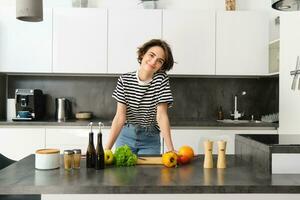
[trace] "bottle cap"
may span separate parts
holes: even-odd
[[[74,154],[81,154],[81,149],[73,149]]]
[[[64,150],[64,154],[70,155],[74,154],[73,150]]]

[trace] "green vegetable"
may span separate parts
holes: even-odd
[[[125,166],[132,166],[136,165],[137,161],[137,156],[134,154],[132,152],[129,146],[128,145],[124,145],[117,148],[114,154],[115,161],[115,165],[118,167]]]

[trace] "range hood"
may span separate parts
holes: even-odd
[[[296,11],[300,10],[300,0],[272,0],[272,8],[277,9],[275,10],[286,11]]]

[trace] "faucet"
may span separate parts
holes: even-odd
[[[242,113],[239,113],[237,109],[237,95],[235,95],[234,98],[234,113],[230,115],[234,117],[234,120],[238,120],[238,117],[239,119],[242,115]]]

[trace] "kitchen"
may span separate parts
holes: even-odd
[[[158,7],[166,10],[140,10],[131,15],[130,3],[122,5],[107,4],[108,11],[88,11],[78,8],[67,8],[71,1],[60,1],[51,9],[45,11],[43,24],[38,27],[34,23],[17,26],[13,34],[9,31],[5,32],[0,44],[10,44],[1,58],[1,91],[5,97],[1,102],[2,118],[6,120],[6,98],[13,99],[17,88],[40,88],[46,95],[46,115],[50,121],[32,122],[17,122],[5,121],[1,122],[1,133],[5,139],[21,148],[13,152],[8,150],[12,143],[1,143],[1,153],[18,160],[40,148],[56,147],[62,150],[75,147],[86,149],[88,134],[87,123],[72,121],[59,123],[55,122],[55,98],[63,96],[71,100],[73,113],[81,111],[92,111],[95,117],[94,122],[103,121],[105,127],[103,131],[104,141],[108,131],[115,107],[111,94],[115,86],[118,74],[136,69],[135,50],[140,41],[154,37],[167,37],[174,46],[174,54],[178,63],[170,73],[170,79],[175,101],[174,108],[170,110],[170,115],[175,147],[179,148],[185,142],[194,147],[197,154],[203,154],[203,140],[208,139],[216,140],[223,139],[228,141],[227,154],[234,154],[234,135],[240,133],[277,133],[277,124],[252,123],[242,124],[229,124],[216,122],[218,107],[222,106],[225,118],[229,118],[234,109],[234,95],[238,96],[238,111],[245,114],[241,119],[250,120],[252,114],[255,120],[261,120],[261,116],[279,112],[280,118],[279,131],[298,132],[296,119],[291,113],[297,113],[297,107],[289,107],[282,110],[281,107],[292,106],[289,102],[298,92],[290,90],[291,76],[284,71],[285,82],[279,82],[277,74],[269,74],[268,57],[269,42],[279,38],[279,28],[274,21],[279,12],[271,10],[270,2],[252,1],[237,1],[238,12],[232,13],[224,12],[224,1],[197,2],[192,0],[190,3],[177,1],[171,2],[159,0]],[[138,29],[133,29],[136,33],[134,41],[124,40],[125,37],[131,38],[133,33],[125,27],[132,27],[133,19],[139,24]],[[106,1],[92,2],[90,7],[103,8]],[[237,37],[247,47],[242,52],[240,46],[234,46]],[[179,25],[187,28],[181,35],[173,34]],[[199,8],[202,12],[190,12],[188,16],[182,9]],[[296,56],[289,60],[290,71],[295,69]],[[229,22],[234,19],[242,21],[238,27],[231,27]],[[26,38],[19,42],[13,42],[20,32]],[[283,98],[279,92],[281,87],[289,94]],[[147,21],[147,26],[143,31],[143,25],[138,19],[142,18]],[[15,12],[10,12],[6,9],[0,14],[15,15]],[[24,44],[30,45],[35,54],[31,53]],[[86,22],[87,18],[92,23],[90,28]],[[248,40],[256,34],[257,40]],[[26,144],[16,144],[16,139]],[[74,46],[80,47],[80,51],[75,51]],[[279,62],[288,62],[283,57]],[[100,29],[92,24],[99,23]],[[146,31],[148,26],[152,27],[151,31]],[[259,49],[265,49],[252,56]],[[20,55],[16,61],[13,56]],[[269,13],[274,15],[270,20]],[[256,10],[267,12],[262,14]],[[291,124],[290,117],[295,121]],[[160,22],[163,17],[163,27]],[[192,26],[185,21],[191,21]],[[257,59],[247,59],[253,56]],[[284,45],[282,48],[291,49]],[[194,51],[199,51],[195,56]],[[187,86],[190,90],[184,90]],[[257,31],[252,33],[248,30]],[[228,46],[232,47],[229,52]],[[79,31],[78,27],[84,30]]]

